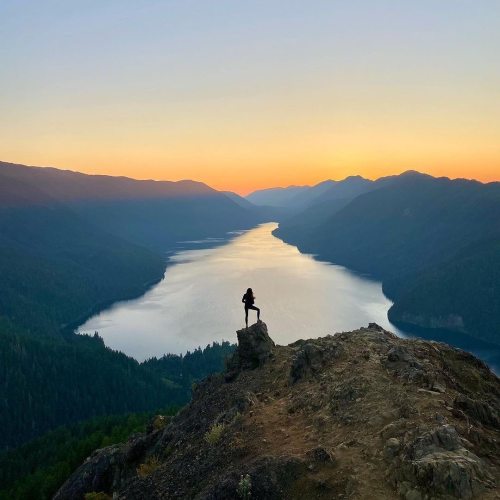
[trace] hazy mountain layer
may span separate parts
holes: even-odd
[[[178,241],[203,238],[210,236],[223,236],[227,231],[248,228],[266,219],[266,214],[261,210],[254,210],[252,206],[243,207],[240,203],[200,182],[188,181],[171,182],[167,181],[145,181],[126,178],[97,175],[90,175],[50,168],[42,168],[0,163],[0,174],[6,177],[27,183],[59,202],[87,222],[105,231],[142,246],[148,247],[162,253]]]

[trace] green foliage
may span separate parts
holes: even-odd
[[[0,325],[0,379],[6,381],[0,385],[0,427],[3,431],[0,436],[0,447],[16,446],[60,425],[80,421],[100,415],[150,411],[169,405],[182,405],[190,400],[192,381],[201,379],[223,366],[225,354],[235,348],[227,344],[216,344],[183,356],[172,355],[140,364],[134,359],[105,347],[101,338],[97,336],[70,335],[61,337],[32,336],[15,333],[15,329],[9,321],[2,321]],[[165,382],[171,379],[176,382],[172,385]]]
[[[84,420],[99,415],[149,411],[168,405],[183,404],[188,401],[190,391],[181,389],[168,389],[159,377],[131,358],[107,348],[99,337],[71,335],[63,338],[47,337],[35,337],[0,332],[0,379],[6,382],[0,384],[0,427],[3,431],[0,437],[0,447],[18,445],[60,425]]]
[[[213,424],[209,430],[205,433],[204,438],[207,443],[211,446],[215,445],[220,439],[225,431],[225,427],[226,427],[224,423],[219,423],[217,424]]]
[[[245,476],[242,475],[238,484],[237,491],[238,496],[243,500],[249,500],[251,497],[251,488],[252,486],[251,479],[250,475],[246,474]]]
[[[70,210],[38,191],[32,186],[23,183],[19,189],[23,192],[31,192],[31,197],[37,197],[37,203],[15,200],[7,205],[0,200],[0,313],[18,325],[36,334],[58,334],[66,325],[77,323],[103,304],[142,293],[146,284],[161,279],[165,267],[164,259],[159,255],[107,233],[83,220]],[[12,194],[9,188],[12,181],[0,175],[0,182],[7,195]]]
[[[236,346],[224,340],[222,343],[214,342],[203,349],[198,348],[191,352],[189,351],[184,355],[167,354],[159,358],[153,357],[143,363],[143,366],[174,386],[178,386],[192,390],[196,387],[196,382],[204,378],[209,374],[223,371],[225,368],[225,361],[234,351]]]
[[[58,426],[100,415],[152,410],[167,404],[183,404],[190,398],[192,382],[205,376],[222,363],[209,357],[222,355],[225,348],[203,351],[157,363],[152,360],[145,366],[122,354],[106,348],[100,338],[73,336],[71,328],[108,303],[140,294],[148,285],[162,277],[165,265],[163,252],[180,237],[197,238],[216,229],[222,233],[233,227],[241,227],[245,214],[225,196],[197,183],[170,184],[142,183],[120,178],[100,178],[50,169],[37,169],[0,162],[0,427],[0,449],[20,444]],[[207,224],[206,215],[211,212],[213,223]],[[173,369],[177,365],[183,365],[180,371]],[[159,253],[145,247],[160,249]],[[185,218],[188,211],[193,219]],[[195,366],[200,359],[203,366]]]
[[[43,500],[51,498],[73,470],[83,462],[94,450],[117,443],[125,441],[132,433],[144,431],[146,425],[153,415],[148,413],[117,416],[107,416],[95,418],[87,421],[69,426],[61,427],[14,450],[0,454],[0,500]],[[165,415],[172,415],[177,411],[174,407],[161,412]]]
[[[152,426],[153,425],[153,430],[160,430],[164,429],[167,426],[168,420],[164,415],[158,415],[154,418]]]

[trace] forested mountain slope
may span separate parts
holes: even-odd
[[[165,263],[163,258],[147,249],[126,241],[93,226],[33,185],[4,176],[0,168],[0,314],[31,332],[53,334],[58,332],[68,324],[82,319],[100,305],[136,294],[163,275]]]
[[[0,448],[17,445],[59,425],[104,414],[151,410],[169,404],[186,402],[190,395],[192,374],[182,379],[168,380],[161,370],[154,371],[119,353],[107,349],[100,339],[73,335],[71,328],[108,303],[137,295],[163,276],[166,262],[164,255],[180,239],[222,236],[229,230],[247,227],[263,217],[236,204],[226,196],[203,184],[189,181],[173,182],[135,181],[131,179],[86,175],[73,172],[0,163],[0,338],[2,362],[0,366],[0,419],[3,430]],[[219,362],[225,354],[220,352]]]
[[[274,234],[299,246],[303,250],[383,280],[385,292],[396,301],[391,318],[422,326],[437,326],[460,330],[489,341],[500,342],[500,329],[494,326],[500,323],[500,317],[495,301],[500,292],[499,255],[496,250],[500,231],[500,183],[483,184],[473,181],[438,178],[411,172],[385,181],[379,188],[354,198],[347,205],[331,214],[323,213],[317,218],[318,223],[305,231],[304,226],[285,222]],[[465,281],[465,269],[468,277]]]
[[[178,241],[211,236],[224,236],[227,231],[248,228],[266,219],[266,214],[261,210],[255,210],[251,205],[244,207],[227,196],[202,183],[188,180],[175,182],[165,181],[139,180],[99,175],[90,175],[50,168],[29,167],[15,164],[0,163],[0,172],[5,176],[34,186],[47,195],[63,204],[82,219],[108,233],[113,234],[136,244],[148,247],[158,252],[163,252]]]

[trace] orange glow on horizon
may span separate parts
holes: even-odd
[[[232,191],[244,196],[256,190],[277,187],[287,187],[293,185],[314,185],[327,179],[340,180],[352,175],[360,175],[371,180],[390,175],[396,175],[408,170],[414,170],[437,177],[474,179],[484,183],[500,181],[500,162],[483,162],[480,167],[472,166],[464,162],[444,162],[439,166],[425,166],[424,162],[417,161],[409,162],[396,161],[391,164],[382,162],[353,162],[342,165],[334,161],[329,165],[318,161],[305,167],[295,162],[286,162],[266,163],[258,167],[242,165],[238,168],[196,165],[181,168],[151,166],[147,167],[136,165],[129,161],[124,164],[97,166],[89,167],[87,162],[71,161],[56,162],[48,160],[39,162],[29,158],[23,159],[5,159],[9,162],[36,166],[53,167],[65,170],[71,170],[93,175],[123,176],[141,180],[151,179],[156,180],[178,181],[187,179],[202,182],[219,191]]]
[[[88,173],[162,180],[194,179],[220,190],[230,190],[243,194],[269,187],[307,184],[359,175],[373,179],[413,169],[436,176],[473,178],[483,182],[500,181],[500,65],[494,63],[500,50],[500,2],[458,2],[453,0],[412,2],[314,2],[203,2],[163,2],[77,2],[54,3],[41,8],[37,2],[11,2],[0,20],[7,48],[2,52],[0,160],[31,165],[52,166]]]

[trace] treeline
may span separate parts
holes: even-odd
[[[154,413],[142,413],[117,416],[107,416],[95,418],[85,422],[59,428],[16,449],[0,454],[0,500],[49,500],[68,477],[94,450],[125,441],[132,433],[144,431],[147,423],[152,417]],[[176,413],[176,408],[172,407],[165,410],[159,410],[154,414],[171,415]]]
[[[189,401],[193,382],[223,368],[225,357],[235,348],[228,343],[214,344],[182,356],[170,355],[140,364],[134,359],[105,347],[101,337],[70,334],[59,338],[42,336],[35,337],[16,333],[11,323],[5,322],[0,327],[0,429],[0,448],[16,446],[60,425],[83,420],[101,415],[149,411],[170,405],[182,405]]]
[[[200,380],[210,374],[223,371],[225,367],[225,361],[234,351],[236,346],[224,340],[222,343],[213,342],[212,345],[207,345],[204,349],[198,348],[192,352],[188,351],[185,355],[181,355],[167,354],[159,358],[154,357],[142,363],[144,367],[161,377],[163,380],[167,380],[187,389],[191,389],[191,383]]]
[[[62,424],[79,421],[100,415],[148,411],[170,404],[183,404],[186,400],[182,391],[174,387],[169,387],[157,377],[131,358],[106,348],[100,338],[74,335],[62,338],[36,337],[3,332],[0,336],[0,409],[0,449],[18,445]]]

